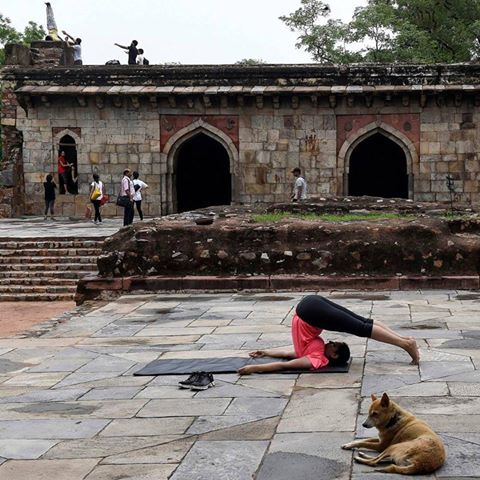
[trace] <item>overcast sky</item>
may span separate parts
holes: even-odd
[[[126,55],[114,43],[128,45],[132,39],[137,39],[151,63],[179,62],[183,64],[208,64],[233,63],[244,58],[257,58],[272,63],[306,63],[311,61],[308,54],[295,48],[296,36],[277,18],[295,11],[300,5],[300,0],[242,0],[235,2],[224,0],[51,0],[59,31],[65,30],[73,36],[82,38],[84,64],[104,64],[106,60],[117,59],[126,64]],[[45,3],[39,0],[0,0],[0,13],[10,18],[16,30],[22,30],[30,19],[46,27]],[[355,7],[366,4],[366,0],[331,0],[332,17],[350,19]]]

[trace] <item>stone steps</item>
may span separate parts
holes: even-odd
[[[51,238],[36,239],[10,239],[0,241],[0,301],[46,301],[73,300],[77,284],[79,279],[97,272],[96,260],[101,251],[103,239]]]

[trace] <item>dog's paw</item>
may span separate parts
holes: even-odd
[[[348,443],[341,446],[342,449],[346,450],[350,450],[354,449],[354,445],[351,441],[351,443]]]
[[[357,454],[357,456],[362,458],[363,459],[371,459],[375,457],[368,455],[361,451],[358,451]]]

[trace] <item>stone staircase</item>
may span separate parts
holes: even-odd
[[[97,237],[93,239],[65,238],[27,239],[0,239],[0,301],[40,301],[73,300],[78,280],[83,277],[97,272],[96,262],[104,239]]]

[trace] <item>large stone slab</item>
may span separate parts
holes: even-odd
[[[212,398],[207,401],[202,399],[190,398],[180,400],[176,399],[170,399],[152,400],[141,410],[137,413],[137,417],[166,417],[183,416],[187,413],[189,416],[210,415],[222,415],[231,402],[231,398]]]
[[[101,432],[100,436],[125,437],[139,436],[178,435],[183,434],[190,426],[194,419],[190,417],[177,416],[169,418],[142,418],[122,419],[114,420]]]
[[[95,468],[84,480],[168,480],[176,467],[176,464],[149,464],[145,465],[139,464],[133,465],[101,465]]]
[[[211,480],[215,478],[222,479],[251,480],[259,465],[268,446],[268,442],[264,441],[198,441],[192,448],[182,462],[171,478],[173,480]]]
[[[233,400],[225,412],[225,415],[247,415],[270,416],[276,416],[281,414],[288,402],[288,400],[284,398],[241,398],[234,398]]]
[[[444,465],[436,474],[439,479],[446,477],[463,477],[478,478],[480,469],[480,434],[451,433],[453,434],[442,435],[448,454]]]
[[[33,419],[35,420],[11,421],[0,421],[0,439],[64,439],[89,438],[95,435],[103,429],[111,420],[101,419],[86,419],[82,420],[58,419],[53,420],[47,419]]]
[[[90,439],[72,440],[62,441],[49,450],[43,457],[48,459],[89,458],[106,457],[110,455],[116,455],[163,444],[180,439],[183,436],[177,435],[164,435],[160,434],[160,436],[137,436],[105,437],[97,437]]]
[[[361,396],[369,396],[372,394],[378,394],[409,385],[420,383],[420,378],[417,371],[417,374],[399,375],[378,375],[370,374],[364,375],[361,392]]]
[[[90,389],[86,388],[71,388],[73,389],[53,390],[37,390],[17,395],[0,397],[0,403],[24,403],[39,402],[72,401],[76,400],[86,393]]]
[[[228,427],[202,434],[199,438],[202,440],[231,440],[235,441],[244,440],[270,440],[273,436],[277,427],[280,417],[273,417],[251,422],[250,422]]]
[[[298,433],[296,434],[282,434],[276,435],[256,477],[259,480],[290,480],[294,478],[302,478],[307,479],[319,478],[345,480],[349,479],[352,452],[341,450],[340,446],[352,440],[351,434],[325,433]]]
[[[474,366],[471,362],[459,361],[461,362],[445,361],[440,362],[420,362],[420,370],[422,381],[437,379],[443,379],[454,375],[468,373],[474,370]]]
[[[356,389],[329,390],[319,390],[307,388],[297,391],[295,391],[283,415],[278,428],[278,433],[295,432],[353,432],[355,427],[355,420],[358,406],[356,398]]]
[[[183,458],[195,442],[196,439],[186,438],[181,439],[160,445],[138,448],[133,451],[115,455],[110,455],[103,460],[101,464],[122,464],[126,465],[133,464],[138,464],[179,463]]]
[[[57,443],[57,440],[21,439],[9,439],[7,440],[0,440],[0,456],[7,459],[36,459],[41,456]]]
[[[3,480],[17,480],[24,479],[47,480],[58,479],[79,480],[83,480],[88,473],[93,469],[98,462],[98,459],[82,459],[79,460],[10,460],[0,466],[0,478]]]

